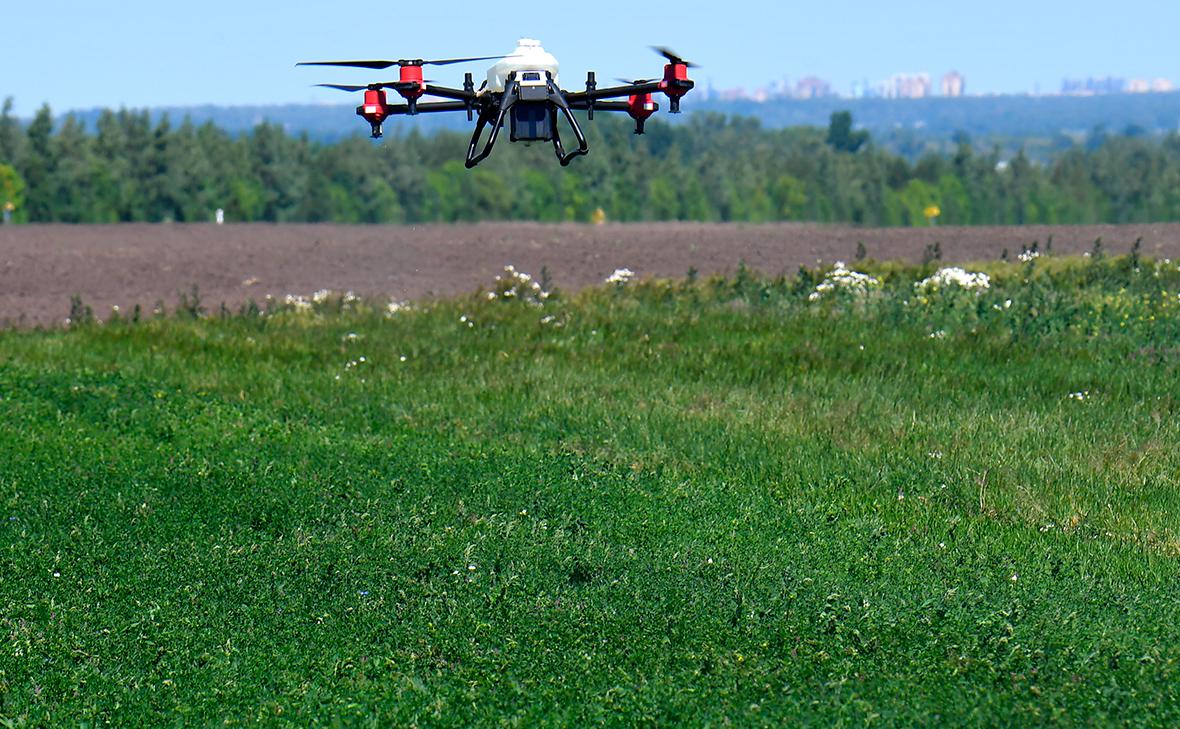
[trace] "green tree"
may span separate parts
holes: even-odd
[[[24,197],[25,185],[19,174],[11,165],[0,163],[0,211],[8,210],[13,220],[23,220],[24,210]]]
[[[868,131],[854,131],[852,115],[847,111],[838,111],[831,115],[826,143],[839,152],[856,153],[868,142],[869,136]]]

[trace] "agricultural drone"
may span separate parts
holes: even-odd
[[[564,91],[558,83],[558,61],[534,39],[522,39],[510,55],[428,60],[421,59],[305,62],[300,66],[339,66],[381,70],[396,65],[400,67],[400,80],[363,85],[321,84],[317,85],[348,92],[364,91],[364,102],[355,112],[370,124],[373,138],[381,138],[383,122],[390,116],[459,111],[465,111],[469,122],[478,118],[467,152],[466,167],[473,168],[491,154],[501,129],[507,121],[511,142],[552,142],[562,167],[588,152],[588,143],[572,111],[584,110],[591,121],[596,111],[625,112],[636,122],[635,134],[643,134],[645,121],[659,109],[652,95],[661,92],[669,99],[670,113],[679,113],[679,101],[695,84],[688,77],[688,68],[695,66],[666,48],[653,48],[667,60],[661,79],[620,80],[623,85],[598,88],[594,71],[588,72],[584,91]],[[424,78],[423,66],[439,66],[496,59],[477,91],[471,73],[466,73],[462,89],[437,86]],[[571,127],[579,146],[567,152],[564,148],[558,130],[559,111]],[[386,88],[395,90],[406,103],[387,104]],[[418,103],[421,98],[432,96],[449,100],[444,102]],[[490,135],[480,147],[484,129],[491,125]],[[625,97],[626,101],[611,101]]]

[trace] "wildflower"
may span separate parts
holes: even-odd
[[[880,287],[881,283],[878,279],[869,275],[847,269],[843,261],[837,261],[834,268],[826,275],[824,279],[809,296],[809,301],[818,301],[828,294],[837,291],[843,291],[856,296],[862,296],[868,293],[870,288]]]
[[[401,355],[399,358],[399,361],[403,363],[407,361],[407,357],[405,355]]]
[[[945,339],[947,335],[945,330],[940,329],[933,332],[929,335],[929,338],[934,339]]]
[[[390,301],[386,308],[386,316],[392,316],[402,312],[408,311],[412,308],[409,303],[404,301],[399,302],[397,301]]]
[[[1083,401],[1089,398],[1090,394],[1090,390],[1084,390],[1082,391],[1074,392],[1069,394],[1067,398],[1079,401]]]
[[[605,283],[609,284],[624,285],[630,282],[635,276],[634,272],[627,268],[620,268],[615,270],[612,274],[605,279]]]
[[[1018,581],[1018,573],[1013,573],[1010,578],[1010,580],[1014,582]]]
[[[332,292],[327,289],[321,289],[312,294],[311,300],[315,304],[322,304],[330,297]]]
[[[485,296],[490,302],[499,299],[518,299],[539,307],[549,296],[549,292],[543,290],[540,284],[534,280],[530,274],[516,270],[513,265],[505,265],[502,274],[495,276],[495,288]]]
[[[356,341],[359,337],[358,333],[352,332],[348,332],[344,337],[344,341]]]
[[[915,288],[923,292],[930,292],[952,287],[956,287],[969,291],[980,292],[990,288],[990,278],[986,273],[978,272],[969,272],[959,267],[947,267],[939,270],[931,276],[915,284]]]
[[[1028,263],[1042,256],[1039,250],[1032,249],[1028,249],[1019,254],[1018,259],[1022,262]]]
[[[284,298],[284,305],[296,312],[302,313],[311,311],[313,303],[302,296],[298,295],[287,294]]]

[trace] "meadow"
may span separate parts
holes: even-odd
[[[621,271],[610,283],[569,295],[512,270],[471,296],[402,305],[325,292],[224,312],[192,295],[169,313],[125,312],[99,325],[77,301],[69,328],[0,333],[0,726],[85,725],[658,725],[979,726],[1052,724],[1175,726],[1180,720],[1180,269],[1171,262],[1095,253],[1085,259],[1036,255],[969,266],[969,273],[869,261],[773,278],[742,269],[732,276],[638,281]]]

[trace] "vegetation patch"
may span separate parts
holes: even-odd
[[[408,725],[658,723],[774,725],[1123,723],[1168,726],[1180,720],[1180,610],[1179,395],[1180,269],[1136,256],[1065,259],[1042,254],[953,270],[862,261],[770,279],[743,269],[726,278],[661,281],[617,273],[609,284],[570,297],[511,267],[485,290],[457,300],[390,304],[322,290],[232,312],[205,310],[194,291],[176,313],[78,319],[66,330],[0,332],[0,710],[5,725],[316,724]]]

